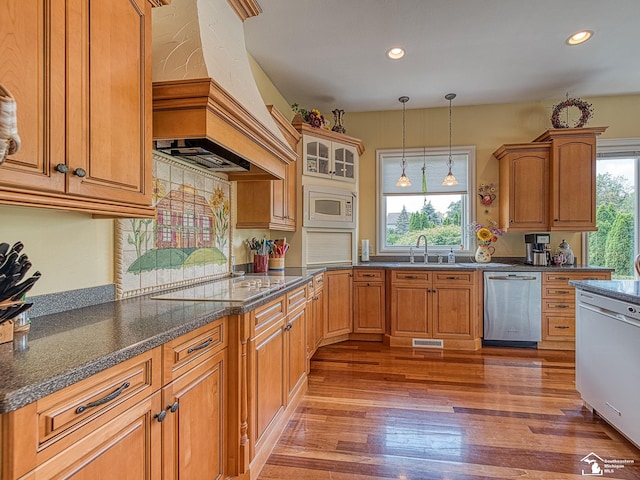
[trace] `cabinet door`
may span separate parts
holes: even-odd
[[[551,229],[568,230],[596,230],[595,223],[595,198],[596,164],[595,156],[596,144],[595,137],[590,138],[570,139],[555,139],[552,154],[551,189],[551,202],[552,208]]]
[[[385,327],[384,317],[385,311],[385,284],[381,282],[354,282],[354,297],[353,301],[354,309],[354,327],[353,331],[356,333],[384,333]]]
[[[148,0],[116,0],[105,2],[96,2],[88,0],[67,0],[67,130],[67,153],[69,192],[77,195],[141,205],[151,205],[151,51],[151,6]]]
[[[357,163],[358,155],[356,149],[350,146],[343,145],[336,143],[332,143],[333,178],[351,182],[356,182]]]
[[[285,170],[285,178],[282,180],[276,180],[272,181],[272,197],[271,201],[272,209],[271,229],[275,229],[283,231],[295,231],[296,187],[296,165],[292,162]]]
[[[537,229],[546,230],[548,223],[548,169],[549,159],[548,152],[517,153],[504,160],[509,162],[508,223],[505,227],[510,230],[522,230]]]
[[[252,456],[259,445],[268,428],[283,411],[286,403],[285,382],[285,367],[284,328],[281,323],[277,323],[274,327],[267,330],[251,341],[250,353],[251,357],[250,376],[252,411],[249,437],[253,439],[253,446]]]
[[[307,136],[303,138],[303,173],[307,175],[326,177],[331,175],[332,170],[331,159],[331,142],[316,138]]]
[[[433,300],[433,333],[434,338],[462,338],[469,339],[473,338],[473,309],[475,305],[473,301],[475,287],[448,285],[434,288],[432,300]]]
[[[307,367],[306,334],[305,330],[306,314],[306,309],[301,309],[289,316],[285,328],[285,332],[287,367],[287,395],[290,399],[295,393],[305,378]]]
[[[96,429],[22,478],[28,480],[59,478],[72,478],[76,480],[92,480],[105,477],[107,471],[108,477],[126,480],[156,480],[161,478],[161,424],[153,417],[161,411],[160,392],[156,392],[107,423]]]
[[[431,303],[431,296],[430,289],[426,286],[415,286],[398,284],[392,286],[391,297],[391,336],[430,338],[432,333],[430,313]]]
[[[21,138],[21,149],[15,154],[7,157],[0,170],[0,186],[64,192],[65,188],[65,175],[54,170],[54,166],[65,162],[65,2],[57,1],[52,2],[17,0],[4,0],[0,5],[0,75],[2,85],[8,89],[15,99],[17,108],[18,131]]]
[[[326,272],[324,277],[325,279],[326,306],[327,310],[325,318],[325,327],[323,336],[325,339],[346,334],[351,333],[352,329],[352,272],[350,268],[349,270],[339,270]]]
[[[226,349],[187,372],[171,383],[163,388],[162,396],[166,417],[163,423],[163,480],[186,480],[200,478],[216,479],[224,477],[225,448],[224,441],[226,410],[225,402],[226,360]]]

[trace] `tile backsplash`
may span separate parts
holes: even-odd
[[[156,217],[152,219],[122,219],[116,221],[116,298],[123,298],[191,284],[220,277],[229,273],[231,268],[231,256],[232,230],[230,214],[231,196],[231,183],[205,171],[199,170],[158,152],[153,153],[153,195]]]

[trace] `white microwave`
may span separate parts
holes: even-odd
[[[322,185],[305,185],[303,190],[304,194],[303,203],[304,207],[303,226],[308,227],[341,228],[356,229],[356,194],[350,191],[321,186]]]

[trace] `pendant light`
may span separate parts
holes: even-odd
[[[403,112],[402,117],[403,121],[402,130],[402,173],[401,175],[396,183],[396,187],[408,187],[412,185],[409,179],[406,175],[405,170],[407,165],[405,157],[405,138],[406,134],[405,125],[406,127],[405,118],[406,102],[410,101],[408,96],[402,96],[398,99],[403,105]]]
[[[456,97],[456,93],[450,93],[445,95],[445,99],[449,100],[449,148],[448,169],[448,173],[442,183],[443,186],[453,186],[459,184],[452,172],[453,161],[452,160],[452,112],[451,101]]]

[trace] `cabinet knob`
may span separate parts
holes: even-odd
[[[166,411],[162,411],[154,415],[154,417],[158,422],[162,422],[165,420],[166,416]]]
[[[86,170],[85,170],[81,168],[78,168],[73,171],[73,174],[81,178],[86,176]]]
[[[179,406],[179,402],[177,401],[172,404],[167,406],[167,411],[168,409],[171,413],[175,413],[178,410]]]
[[[292,329],[292,324],[287,324],[285,328],[283,329],[288,332],[289,331]]]
[[[69,170],[68,166],[65,164],[60,163],[55,166],[55,171],[59,172],[64,174],[68,172]]]

